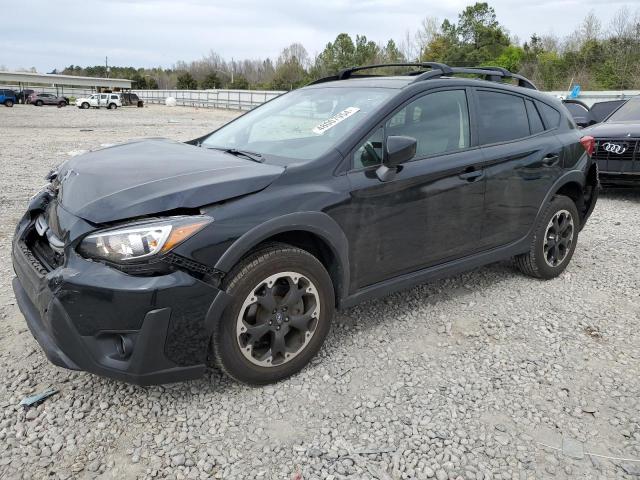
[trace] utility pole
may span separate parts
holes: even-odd
[[[110,70],[108,66],[108,58],[109,57],[105,56],[105,63],[106,77],[109,78],[109,74]]]

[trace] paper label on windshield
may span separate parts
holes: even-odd
[[[321,123],[312,129],[312,132],[316,134],[321,135],[325,132],[333,127],[339,123],[345,120],[359,111],[360,109],[356,107],[349,107],[331,117],[325,120]]]

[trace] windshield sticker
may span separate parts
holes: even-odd
[[[331,117],[325,120],[321,123],[312,129],[312,132],[316,134],[321,135],[325,132],[333,127],[339,123],[345,120],[359,111],[361,110],[356,107],[349,107]]]

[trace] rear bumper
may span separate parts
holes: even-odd
[[[225,293],[181,271],[154,277],[140,277],[129,275],[99,263],[86,260],[70,252],[64,266],[52,271],[46,271],[22,241],[14,240],[12,255],[16,278],[12,281],[16,300],[30,330],[50,361],[57,366],[74,370],[81,370],[135,384],[144,385],[168,383],[193,379],[201,376],[205,370],[212,327],[218,315],[222,313],[228,297]]]

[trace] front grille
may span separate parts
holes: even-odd
[[[597,138],[596,143],[595,152],[593,157],[596,159],[600,172],[605,173],[640,173],[640,139],[619,139]]]

